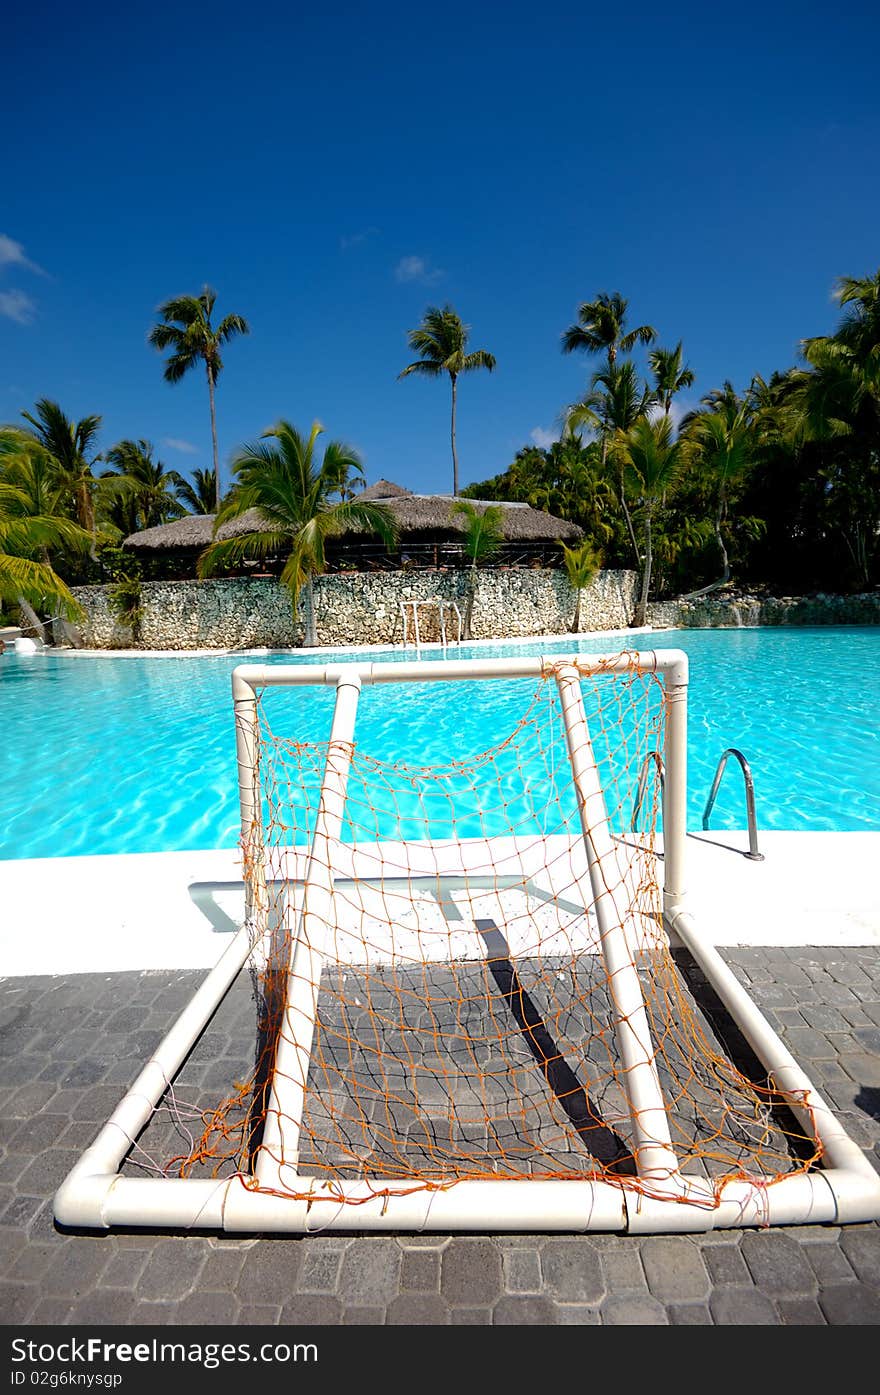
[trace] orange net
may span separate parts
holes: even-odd
[[[258,1005],[253,1063],[216,1106],[198,1108],[203,1126],[174,1166],[184,1175],[241,1173],[250,1185],[302,1195],[291,1175],[337,1183],[364,1181],[379,1192],[390,1181],[441,1188],[466,1178],[604,1178],[639,1188],[639,1139],[619,1048],[621,1023],[603,944],[556,684],[550,672],[541,680],[365,690],[352,743],[295,741],[274,734],[271,721],[289,719],[283,694],[274,688],[260,695],[258,763],[260,817],[243,846],[259,938],[252,967]],[[581,689],[607,815],[607,853],[601,860],[599,897],[637,975],[650,1036],[646,1047],[658,1081],[680,1170],[718,1183],[733,1176],[774,1180],[810,1166],[818,1147],[762,1072],[691,960],[669,947],[662,923],[657,834],[662,801],[656,753],[663,753],[665,714],[663,684],[634,666],[629,673],[582,677]],[[369,749],[371,720],[392,705],[402,747],[414,721],[426,723],[446,757],[425,765]],[[457,750],[432,705],[441,686],[446,704],[484,705],[502,734],[490,749]],[[319,817],[328,774],[340,790],[341,823],[328,837]]]

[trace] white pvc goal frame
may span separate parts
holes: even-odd
[[[685,903],[688,662],[681,650],[552,658],[454,660],[376,664],[241,666],[232,677],[244,853],[252,869],[244,924],[55,1197],[55,1218],[62,1225],[81,1228],[145,1227],[246,1233],[327,1231],[625,1231],[630,1233],[703,1232],[719,1227],[861,1222],[880,1218],[880,1178],[713,946],[699,934]],[[535,678],[551,673],[557,685],[600,938],[615,1014],[615,1033],[635,1138],[639,1173],[637,1179],[464,1178],[436,1188],[414,1186],[413,1179],[333,1182],[301,1175],[297,1170],[298,1138],[322,965],[321,937],[333,914],[333,850],[344,814],[347,778],[361,688],[368,685]],[[581,691],[582,676],[632,673],[633,669],[661,676],[666,710],[663,809],[663,925],[671,941],[688,950],[781,1094],[802,1102],[791,1106],[803,1128],[821,1147],[822,1165],[778,1179],[734,1177],[715,1183],[679,1171],[647,1028],[644,1002],[631,946],[613,913],[603,863],[614,854]],[[318,815],[307,865],[286,1012],[293,1035],[281,1037],[256,1175],[218,1179],[124,1176],[121,1166],[232,984],[268,933],[257,772],[259,691],[274,685],[318,685],[335,689],[335,705]]]

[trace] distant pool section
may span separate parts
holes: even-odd
[[[0,774],[0,859],[11,859],[234,848],[239,832],[230,674],[246,655],[132,657],[86,656],[50,652],[31,656],[5,654],[0,660],[0,716],[3,759]],[[880,830],[880,627],[661,631],[629,637],[452,647],[450,657],[592,653],[621,649],[682,648],[690,658],[688,827],[698,830],[718,758],[728,746],[742,750],[754,771],[758,828],[807,831]],[[505,699],[496,684],[468,685],[468,702],[460,701],[461,686],[440,684],[427,693],[412,686],[364,690],[358,720],[358,743],[372,754],[424,764],[477,754],[504,738],[522,707],[522,691]],[[299,740],[326,739],[333,694],[317,688],[289,693],[285,733]],[[382,662],[415,657],[412,649],[260,654],[258,662],[323,664],[354,660]],[[713,829],[746,826],[740,773],[730,765],[712,816]]]

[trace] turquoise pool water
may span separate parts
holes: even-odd
[[[90,658],[51,654],[0,657],[2,768],[0,779],[0,859],[234,847],[239,833],[229,674],[246,656],[131,658]],[[880,831],[880,628],[791,629],[662,632],[628,641],[628,648],[682,647],[691,660],[689,747],[689,826],[698,830],[718,756],[729,745],[742,749],[754,771],[759,829]],[[434,685],[427,695],[412,688],[363,690],[358,729],[360,747],[372,753],[425,764],[480,753],[507,735],[522,707],[523,688],[509,684],[507,699],[490,701],[485,685]],[[300,740],[326,737],[332,695],[322,690],[285,691],[281,731]],[[712,828],[741,828],[745,824],[742,782],[737,768],[730,764],[712,819]],[[527,645],[462,647],[459,655],[569,653],[573,644],[546,640]],[[258,662],[328,662],[356,657],[326,650],[317,656],[274,654]],[[604,652],[620,643],[606,638],[579,641],[580,652]],[[403,654],[364,651],[358,656],[386,662]]]

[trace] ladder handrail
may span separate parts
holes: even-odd
[[[704,831],[709,829],[709,820],[729,757],[734,756],[742,769],[745,785],[747,819],[749,839],[749,852],[744,854],[748,860],[760,861],[765,859],[758,849],[753,776],[749,763],[741,751],[736,748],[728,748],[723,753],[719,760],[711,790],[703,813],[702,826]]]
[[[661,796],[665,790],[665,771],[662,757],[658,751],[652,749],[644,757],[639,774],[636,797],[633,808],[631,823],[631,831],[636,833],[638,819],[647,786],[648,768],[652,762],[656,765],[659,777]]]

